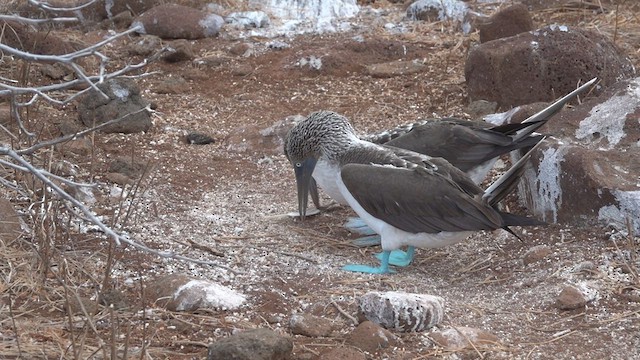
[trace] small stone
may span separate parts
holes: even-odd
[[[252,74],[255,70],[255,68],[247,64],[239,64],[231,70],[232,75],[237,76],[243,77]]]
[[[54,64],[43,64],[40,69],[43,75],[48,77],[53,80],[59,80],[66,76],[69,71],[65,68],[59,63]]]
[[[421,331],[434,326],[440,323],[444,316],[444,299],[437,296],[396,292],[391,291],[389,292],[369,292],[358,299],[360,317],[365,318],[388,329],[404,332],[417,331]]]
[[[224,359],[245,360],[288,360],[293,350],[293,343],[291,339],[283,336],[269,329],[254,329],[248,330],[218,341],[209,346],[207,360],[220,360]]]
[[[57,151],[64,153],[71,153],[80,156],[87,156],[91,153],[92,145],[91,140],[84,138],[78,138],[61,143],[54,146]]]
[[[389,331],[370,321],[361,322],[354,331],[347,336],[346,343],[362,350],[366,352],[373,353],[380,349],[383,349],[396,344],[397,340],[395,336]]]
[[[190,42],[184,39],[180,39],[171,42],[168,46],[169,51],[163,55],[163,59],[168,62],[173,63],[190,60],[194,59],[194,55],[193,48]]]
[[[129,307],[128,302],[123,292],[116,289],[112,289],[100,294],[98,301],[101,304],[108,307],[112,307],[117,310],[120,309],[124,309]]]
[[[501,10],[492,16],[485,22],[479,26],[480,42],[482,43],[497,39],[516,35],[523,32],[527,32],[534,29],[533,21],[526,5],[522,4],[515,4]]]
[[[188,82],[184,78],[177,76],[170,76],[165,78],[159,83],[154,88],[155,93],[160,94],[181,94],[187,92],[189,88]]]
[[[437,331],[430,334],[431,339],[438,345],[449,351],[456,351],[468,348],[474,349],[479,346],[499,343],[499,338],[495,335],[481,329],[466,327],[457,327],[455,328],[448,329],[441,331]]]
[[[409,61],[394,61],[392,62],[369,65],[366,68],[368,75],[374,78],[389,78],[399,76],[415,74],[420,72],[426,69],[426,65],[418,61],[413,60]]]
[[[191,144],[200,145],[204,145],[208,144],[215,143],[215,139],[205,134],[194,132],[192,132],[187,135],[185,139],[187,143]]]
[[[587,299],[582,291],[573,286],[565,286],[559,295],[557,299],[556,305],[559,309],[564,310],[574,310],[579,308],[583,308],[588,303]]]
[[[132,179],[136,179],[140,177],[143,173],[145,168],[145,164],[141,162],[133,161],[129,158],[117,158],[112,161],[109,165],[108,171],[125,175]]]
[[[414,20],[430,21],[447,20],[462,20],[467,10],[467,6],[464,2],[457,0],[442,1],[440,0],[418,0],[412,2],[407,8],[406,14],[407,18]]]
[[[114,172],[110,172],[106,174],[105,175],[105,179],[113,183],[115,183],[121,185],[130,185],[134,183],[134,180],[127,176],[123,174]]]
[[[232,59],[229,57],[214,55],[210,55],[212,56],[207,56],[200,58],[195,59],[193,62],[197,65],[208,67],[218,67],[228,62]]]
[[[114,25],[116,28],[123,29],[130,27],[130,26],[133,21],[133,16],[131,12],[132,11],[127,10],[119,13],[112,17],[110,20]]]
[[[546,245],[539,245],[531,248],[525,253],[523,257],[523,261],[524,265],[528,265],[535,262],[539,261],[543,259],[548,255],[552,253],[552,250]]]
[[[156,51],[160,50],[162,47],[162,42],[161,38],[153,35],[142,35],[138,41],[134,42],[129,46],[128,50],[129,54],[133,55],[142,56],[146,56],[150,55]]]
[[[465,110],[472,118],[476,119],[481,118],[486,115],[492,114],[496,112],[498,106],[496,102],[489,101],[485,100],[477,100],[470,103]]]
[[[339,347],[330,350],[326,352],[320,354],[320,356],[316,359],[321,360],[366,360],[366,356],[358,350],[351,347]]]
[[[0,219],[2,219],[0,222],[0,240],[2,240],[6,243],[10,243],[22,235],[22,230],[19,216],[13,206],[11,202],[3,197],[0,197]]]
[[[146,293],[148,301],[155,305],[162,306],[172,311],[194,311],[201,308],[217,310],[234,310],[243,305],[246,300],[245,296],[229,288],[210,281],[193,279],[189,277],[181,275],[169,275],[151,279],[147,283],[147,289]]]
[[[73,296],[72,294],[69,298],[67,303],[71,312],[71,314],[76,315],[84,315],[86,310],[86,315],[92,315],[96,314],[98,310],[98,306],[95,301],[87,297],[83,296]]]
[[[309,314],[293,314],[290,319],[290,327],[293,334],[311,337],[326,337],[330,335],[334,328],[333,322],[327,319],[317,316]]]
[[[12,118],[10,106],[9,106],[5,104],[0,104],[0,125],[6,126],[12,123],[13,123]]]
[[[252,46],[250,44],[246,43],[239,43],[232,45],[229,49],[229,53],[233,55],[240,56],[244,55]]]

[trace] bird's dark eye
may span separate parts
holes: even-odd
[[[300,162],[296,162],[295,165],[295,167],[302,167],[302,163]]]

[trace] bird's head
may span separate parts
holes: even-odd
[[[336,148],[347,139],[355,136],[353,128],[346,118],[336,113],[328,111],[320,111],[311,114],[304,120],[295,125],[287,134],[284,145],[284,153],[294,168],[297,186],[299,211],[301,219],[305,218],[308,201],[308,196],[312,180],[312,175],[318,160],[322,157],[330,159],[337,155]]]

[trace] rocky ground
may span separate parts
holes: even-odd
[[[270,38],[241,38],[238,31],[192,42],[196,61],[155,62],[144,69],[150,75],[136,79],[144,97],[154,105],[153,125],[148,132],[124,135],[99,133],[40,155],[62,165],[60,174],[99,184],[93,209],[106,221],[148,246],[219,264],[223,267],[163,259],[125,246],[115,248],[98,232],[72,219],[57,227],[43,220],[52,236],[28,233],[21,239],[2,243],[1,299],[0,358],[109,358],[112,348],[131,357],[179,359],[205,358],[208,344],[250,328],[269,329],[292,340],[292,359],[339,359],[514,358],[520,359],[597,358],[640,358],[640,294],[638,238],[601,225],[556,224],[532,229],[516,229],[523,242],[503,232],[478,233],[462,244],[439,250],[418,250],[415,263],[390,275],[364,275],[340,270],[346,263],[373,263],[374,248],[354,248],[349,241],[357,237],[340,226],[353,212],[337,205],[302,222],[285,214],[297,209],[294,176],[271,126],[289,117],[327,108],[345,114],[362,134],[379,131],[426,116],[468,116],[464,66],[469,49],[478,39],[478,34],[463,35],[454,23],[409,22],[407,32],[385,31],[385,23],[403,21],[402,5],[376,1],[372,6],[384,11],[382,17],[363,11],[350,32],[279,39],[289,46],[273,48]],[[369,291],[392,291],[441,296],[445,302],[445,318],[436,328],[421,332],[391,332],[381,341],[376,327],[355,330],[356,300]],[[595,29],[616,40],[638,69],[640,36],[628,30],[638,26],[637,7],[608,5],[606,13],[550,3],[535,5],[532,14],[536,26],[558,23]],[[247,296],[245,304],[236,310],[170,311],[149,302],[148,294],[169,284],[161,277],[172,274],[214,281]],[[62,108],[41,104],[28,113],[28,124],[47,139],[66,125],[77,127],[75,105]],[[390,63],[399,60],[417,60],[423,65],[418,71],[394,76],[372,76],[368,65]],[[118,63],[132,59],[129,50],[139,37],[123,37],[104,51]],[[102,39],[106,30],[55,30],[59,37],[90,43]],[[31,200],[5,189],[7,195],[27,220],[36,218],[41,202],[28,209]],[[485,340],[457,347],[438,340],[450,329],[459,329],[466,339],[478,335]],[[112,166],[119,158],[141,165],[126,174],[131,182]],[[185,137],[194,132],[212,136],[214,143],[203,145],[190,144]],[[12,62],[0,75],[13,79],[21,64]],[[491,15],[497,4],[471,2],[479,10]],[[64,214],[60,204],[53,203],[47,214]],[[527,212],[511,198],[509,211]],[[31,68],[35,81],[44,81],[38,68]],[[322,58],[322,67],[314,68],[312,58]]]

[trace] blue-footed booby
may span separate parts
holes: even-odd
[[[467,173],[476,184],[481,184],[500,156],[515,150],[528,148],[539,142],[542,136],[533,133],[543,125],[568,102],[592,86],[598,79],[594,78],[520,123],[499,125],[495,126],[483,121],[471,121],[454,118],[424,120],[418,121],[376,134],[361,136],[362,140],[409,150],[434,157],[442,157],[459,169]],[[357,218],[350,218],[345,225],[349,230],[365,235],[373,235],[373,231]],[[379,244],[379,236],[367,236],[355,240],[354,244],[362,246]],[[310,192],[316,208],[320,208],[318,192],[315,180],[311,179]],[[333,189],[323,189],[334,200],[343,205],[347,205],[343,198]]]
[[[312,114],[290,130],[285,141],[285,154],[294,167],[297,183],[299,214],[304,220],[312,179],[333,198],[339,202],[348,204],[368,226],[381,236],[382,251],[381,266],[345,265],[344,270],[374,273],[388,273],[391,251],[409,245],[407,264],[412,261],[414,247],[429,248],[443,247],[462,241],[475,231],[502,229],[509,231],[509,226],[527,226],[544,224],[538,220],[499,211],[494,205],[505,196],[518,180],[528,155],[524,157],[485,191],[478,186],[468,175],[445,160],[394,147],[375,144],[358,138],[351,124],[345,117],[331,111],[319,111]]]

